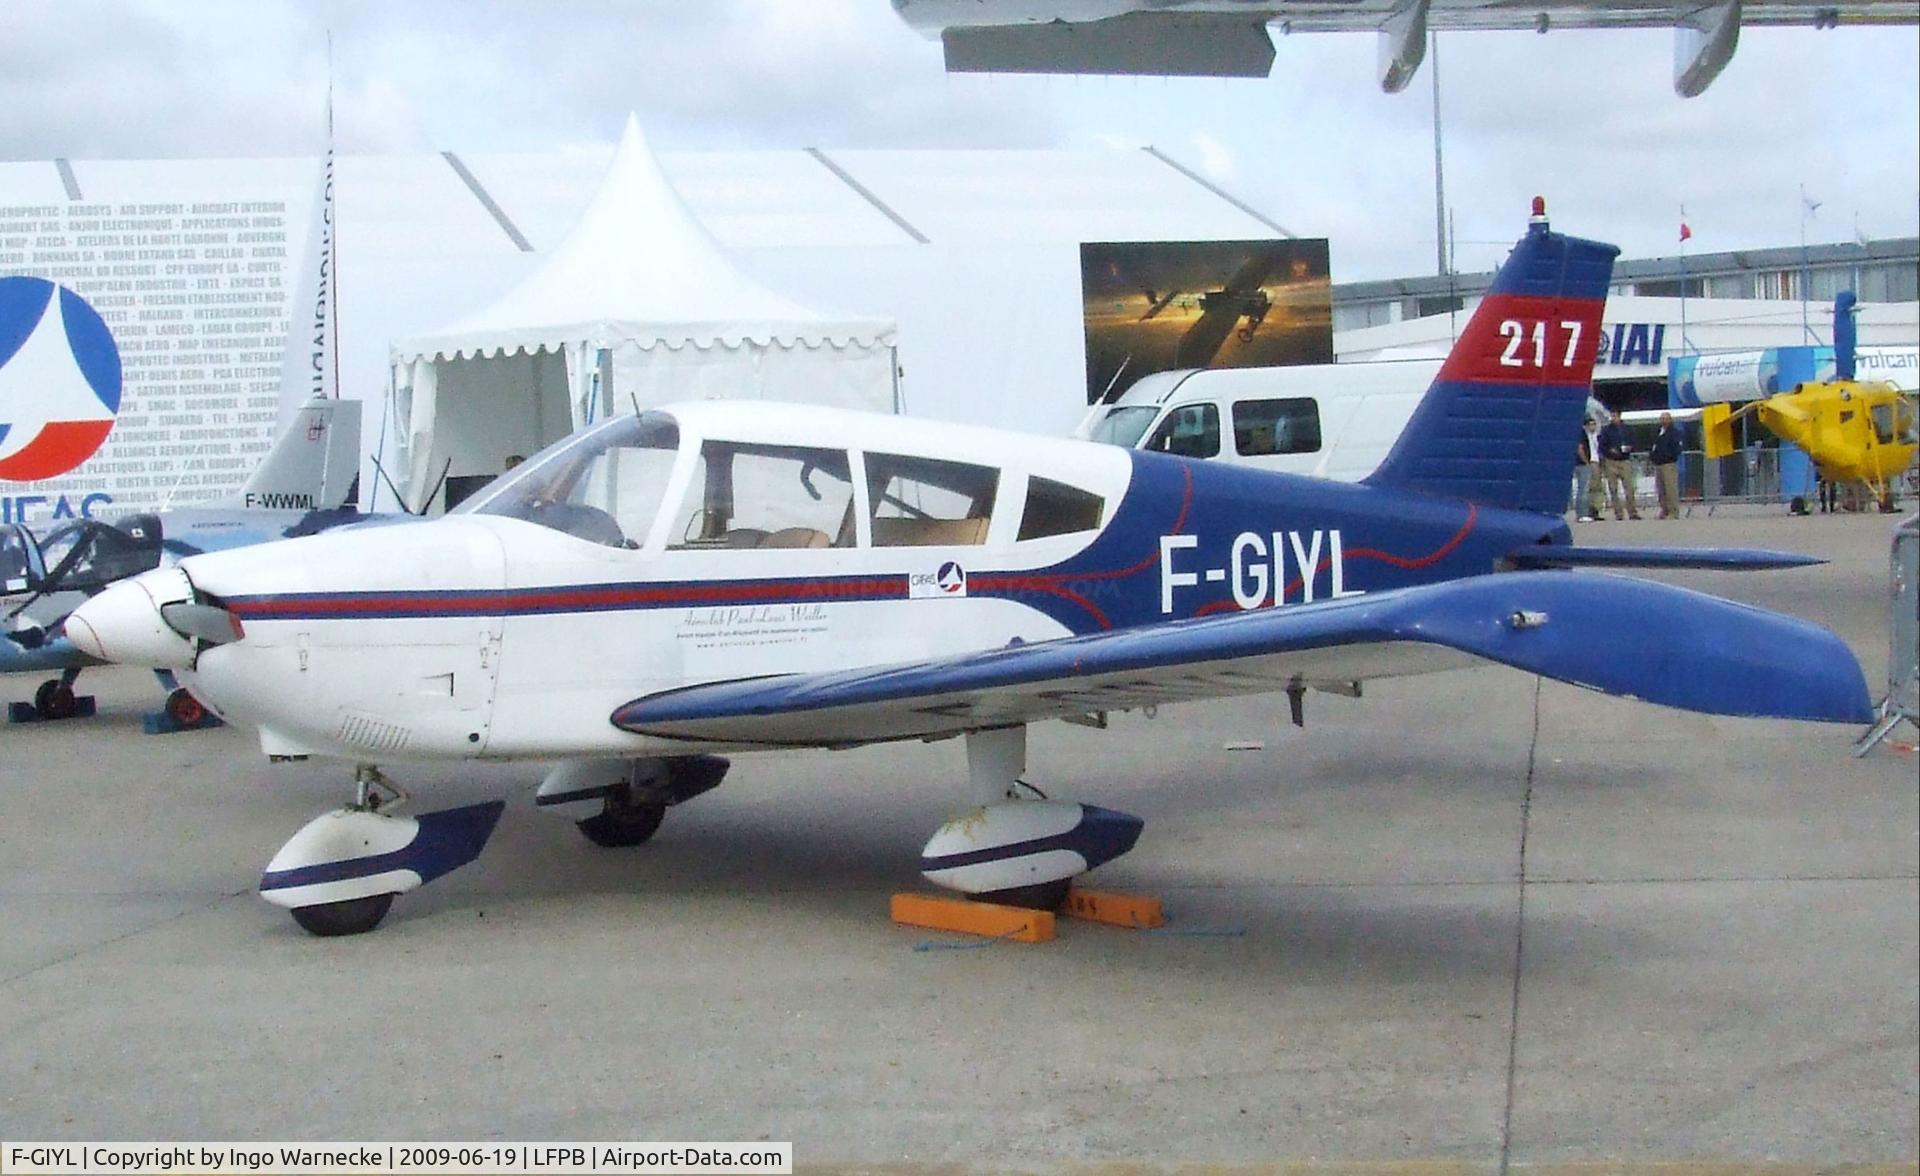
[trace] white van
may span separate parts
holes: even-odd
[[[1386,455],[1441,367],[1440,357],[1290,367],[1177,370],[1144,375],[1114,402],[1096,405],[1074,434],[1088,440],[1345,481],[1356,481],[1370,473]]]

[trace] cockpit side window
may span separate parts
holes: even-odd
[[[604,546],[636,548],[643,544],[662,504],[680,441],[678,424],[665,413],[649,412],[612,421],[565,439],[508,472],[449,513],[516,517]]]
[[[874,547],[967,546],[986,543],[1000,474],[996,468],[942,460],[871,452],[865,455],[867,479],[872,507],[872,540]]]
[[[1893,444],[1896,434],[1895,404],[1889,402],[1871,405],[1870,413],[1876,440],[1881,445]]]
[[[1028,478],[1027,495],[1017,537],[1020,541],[1096,530],[1100,525],[1104,508],[1104,498],[1079,488],[1038,476]]]
[[[848,455],[846,451],[709,440],[703,445],[692,477],[668,537],[669,550],[696,549],[700,550],[853,547],[856,540],[853,488]]]

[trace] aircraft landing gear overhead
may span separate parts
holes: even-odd
[[[473,860],[485,845],[504,807],[504,801],[494,801],[410,817],[394,815],[407,798],[375,766],[362,764],[355,768],[356,802],[314,819],[293,836],[268,864],[259,889],[267,901],[289,909],[296,923],[313,935],[328,936],[359,934],[376,928],[390,909],[393,899]]]
[[[931,882],[981,900],[1034,909],[1055,909],[1063,903],[1074,878],[1131,850],[1145,822],[1133,815],[1089,805],[1045,799],[1021,799],[1025,793],[1040,794],[1019,778],[1025,769],[1026,729],[1020,726],[968,733],[966,737],[971,787],[978,806],[950,818],[927,843],[921,858],[922,875]]]

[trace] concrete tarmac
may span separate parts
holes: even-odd
[[[509,811],[480,861],[402,900],[375,934],[313,940],[252,892],[266,858],[308,818],[349,798],[346,770],[327,764],[269,766],[242,730],[144,737],[138,715],[159,701],[149,676],[119,668],[88,673],[98,719],[0,728],[0,1139],[788,1140],[808,1171],[1387,1170],[1396,1172],[1832,1170],[1912,1171],[1920,1151],[1920,830],[1914,755],[1893,748],[1849,759],[1853,727],[1693,717],[1492,668],[1369,684],[1364,700],[1309,695],[1306,730],[1293,730],[1277,696],[1117,716],[1106,733],[1049,723],[1033,729],[1030,778],[1051,792],[1147,817],[1139,847],[1089,882],[1163,897],[1173,922],[1160,934],[1066,922],[1049,945],[979,944],[890,924],[887,896],[915,886],[919,845],[966,793],[961,742],[740,757],[722,788],[672,812],[652,845],[605,851],[530,806],[537,766],[403,769],[420,810],[508,795]],[[1878,693],[1887,663],[1886,517],[1795,518],[1749,511],[1729,517],[1578,525],[1581,542],[1774,545],[1831,557],[1825,567],[1748,575],[1689,573],[1664,577],[1827,623],[1855,646]]]

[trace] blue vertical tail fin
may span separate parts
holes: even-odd
[[[1464,498],[1483,505],[1558,514],[1566,508],[1572,468],[1601,332],[1600,322],[1617,247],[1551,232],[1542,201],[1536,199],[1533,217],[1389,454],[1365,482],[1370,485]]]

